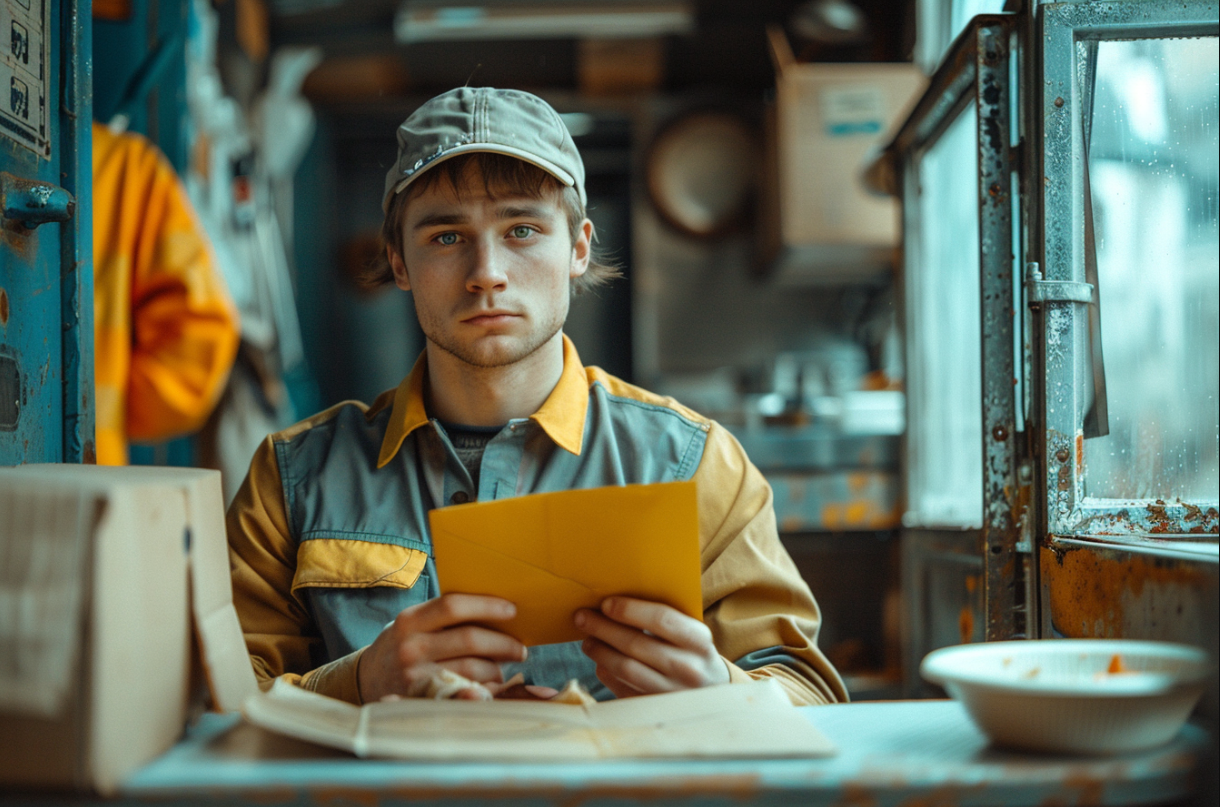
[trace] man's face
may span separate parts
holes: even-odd
[[[505,194],[490,197],[474,164],[468,169],[461,195],[444,178],[409,200],[403,222],[403,256],[389,254],[398,287],[412,291],[421,328],[429,342],[465,363],[477,367],[502,367],[521,361],[557,336],[569,310],[570,281],[584,273],[589,261],[592,226],[586,219],[573,244],[558,192],[541,199]]]

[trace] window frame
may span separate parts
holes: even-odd
[[[880,158],[867,169],[869,185],[903,199],[905,238],[918,237],[919,161],[973,101],[976,112],[978,163],[979,243],[982,398],[983,514],[979,540],[983,566],[983,600],[986,611],[985,639],[989,640],[1018,638],[1033,629],[1029,527],[1032,481],[1026,469],[1027,444],[1017,427],[1024,426],[1022,406],[1024,371],[1017,340],[1022,318],[1014,272],[1020,263],[1014,252],[1016,194],[1015,165],[1012,58],[1019,16],[1011,13],[977,15],[951,45],[926,92]],[[917,252],[909,241],[904,246],[904,260],[909,262]]]
[[[1081,116],[1085,106],[1079,79],[1088,43],[1112,40],[1220,36],[1216,3],[1191,0],[1110,0],[1103,2],[1045,4],[1038,7],[1036,62],[1040,67],[1041,96],[1029,99],[1039,169],[1026,187],[1037,187],[1040,211],[1028,217],[1039,226],[1040,246],[1030,251],[1042,259],[1027,266],[1024,304],[1033,310],[1033,336],[1041,372],[1034,373],[1042,426],[1036,448],[1043,487],[1039,498],[1045,503],[1044,532],[1049,543],[1057,538],[1100,540],[1121,536],[1124,546],[1143,537],[1151,548],[1164,539],[1215,541],[1220,499],[1181,501],[1095,498],[1084,495],[1084,419],[1092,398],[1092,353],[1089,337],[1088,310],[1097,298],[1086,277],[1086,153]]]

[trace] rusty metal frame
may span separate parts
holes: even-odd
[[[1015,154],[1013,134],[1011,52],[1021,14],[997,14],[976,16],[951,47],[926,92],[882,156],[869,167],[866,178],[875,189],[903,197],[910,232],[910,209],[918,193],[918,166],[921,157],[972,102],[977,113],[982,383],[983,522],[977,545],[983,568],[986,639],[993,640],[1025,636],[1036,622],[1028,611],[1037,604],[1032,592],[1029,530],[1032,480],[1019,473],[1028,445],[1017,430],[1024,422],[1022,385],[1024,370],[1016,335],[1023,312],[1017,300],[1014,245]]]
[[[1024,372],[1016,353],[1014,336],[1022,312],[1016,300],[1015,267],[1020,266],[1019,256],[1013,254],[1013,201],[1015,190],[1011,105],[1010,50],[1015,30],[1015,18],[1008,16],[978,28],[976,101],[978,116],[983,413],[983,496],[984,600],[986,607],[986,637],[991,640],[1027,635],[1030,618],[1028,534],[1029,482],[1021,483],[1019,472],[1025,443],[1019,439],[1017,429],[1020,401],[1018,376]]]
[[[1089,42],[1118,39],[1218,36],[1220,29],[1217,3],[1194,0],[1120,1],[1046,4],[1037,8],[1037,69],[1041,96],[1028,98],[1035,150],[1031,175],[1043,181],[1030,183],[1031,225],[1030,251],[1041,259],[1030,267],[1034,284],[1072,286],[1085,283],[1085,152],[1081,122],[1083,101],[1079,77],[1084,49]],[[1083,479],[1084,419],[1090,403],[1088,320],[1088,305],[1079,299],[1031,299],[1027,301],[1034,309],[1037,360],[1043,371],[1037,374],[1041,388],[1035,398],[1044,429],[1036,444],[1046,504],[1045,522],[1038,526],[1049,536],[1126,535],[1185,535],[1217,532],[1219,501],[1174,502],[1086,498]],[[1043,277],[1033,278],[1034,269]]]

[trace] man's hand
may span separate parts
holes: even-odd
[[[617,595],[601,602],[600,612],[581,608],[574,617],[576,626],[588,635],[582,645],[583,652],[597,664],[596,676],[618,697],[674,691],[729,682],[728,668],[713,644],[710,630],[702,623],[667,605]]]
[[[483,595],[445,594],[437,598],[403,610],[364,652],[359,661],[358,682],[362,702],[373,703],[388,695],[406,696],[414,685],[427,681],[438,668],[446,668],[479,683],[501,683],[502,679],[499,663],[524,661],[527,655],[525,645],[506,634],[474,624],[509,620],[516,614],[515,604],[503,599]]]

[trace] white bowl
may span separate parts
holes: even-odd
[[[921,663],[921,674],[963,703],[976,725],[996,744],[1026,750],[1085,754],[1114,753],[1148,748],[1167,742],[1178,733],[1206,686],[1211,666],[1206,652],[1190,646],[1155,641],[1054,639],[998,642],[947,647],[928,654]],[[1112,672],[1116,657],[1121,670]]]

